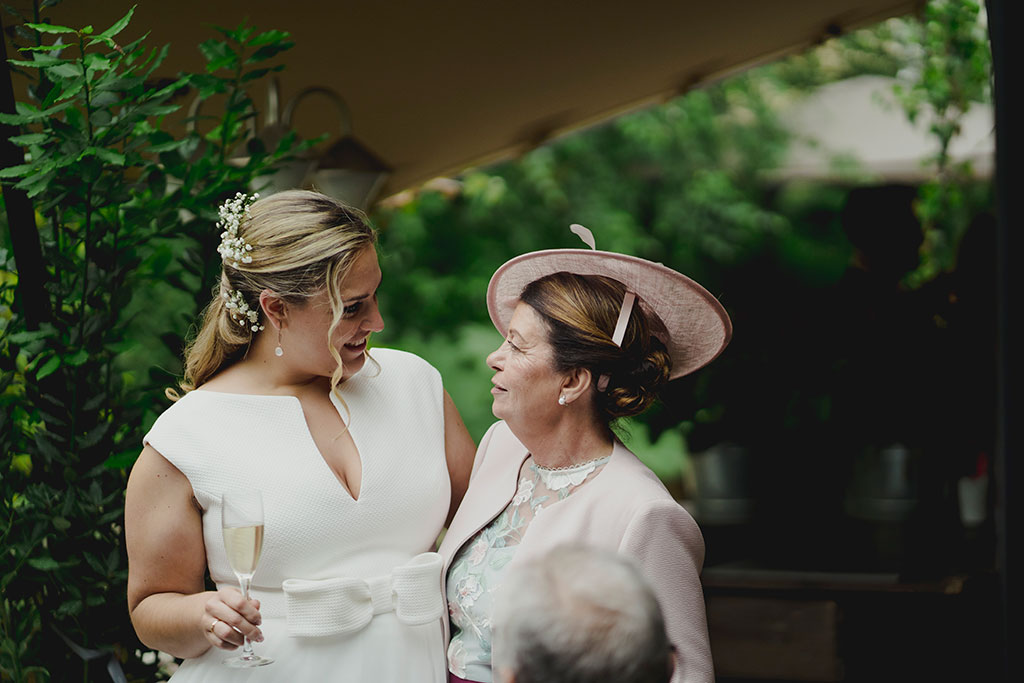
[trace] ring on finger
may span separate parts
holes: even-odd
[[[215,632],[214,631],[215,626],[222,621],[218,618],[214,618],[210,626],[207,630],[211,633]]]

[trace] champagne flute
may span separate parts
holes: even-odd
[[[223,537],[228,560],[237,578],[244,598],[248,600],[251,581],[259,560],[262,548],[264,525],[262,498],[259,490],[247,490],[226,491],[221,497]],[[243,649],[241,655],[224,661],[226,665],[235,668],[245,668],[262,666],[272,663],[271,659],[254,654],[249,638],[243,636]]]

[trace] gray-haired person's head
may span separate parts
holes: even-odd
[[[654,593],[636,568],[626,560],[612,553],[576,545],[566,545],[555,549],[541,559],[528,562],[509,572],[495,600],[493,665],[497,680],[521,683],[581,683],[597,681],[614,681],[618,683],[665,683],[671,678],[673,667],[672,648],[666,633],[663,616]]]

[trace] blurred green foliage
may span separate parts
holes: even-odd
[[[441,181],[391,199],[376,210],[385,278],[381,298],[387,326],[377,343],[416,350],[439,367],[474,437],[479,438],[490,424],[488,384],[485,290],[491,273],[508,258],[532,250],[580,245],[567,227],[576,221],[593,229],[599,248],[642,256],[676,268],[705,285],[729,310],[738,333],[731,347],[707,369],[668,386],[664,403],[628,430],[648,440],[688,437],[693,448],[703,449],[722,439],[782,441],[797,434],[820,434],[834,414],[826,349],[783,343],[787,327],[817,313],[800,311],[799,296],[809,305],[828,304],[828,294],[855,262],[855,249],[844,232],[842,213],[850,187],[809,182],[773,185],[763,175],[781,160],[789,140],[776,115],[789,102],[825,83],[866,73],[899,78],[917,98],[936,105],[952,91],[985,101],[990,64],[976,3],[934,0],[923,16],[894,19],[681,96],[667,103],[549,143],[514,160],[461,174],[457,185]],[[948,175],[924,186],[916,205],[926,233],[918,267],[907,274],[905,284],[919,289],[953,267],[953,254],[970,218],[991,204],[989,182]],[[659,469],[670,482],[686,469],[685,459],[677,459],[674,471]],[[967,110],[962,99],[946,113]],[[775,308],[777,328],[764,313]],[[935,63],[943,64],[942,78],[935,78]],[[814,359],[825,367],[805,367]],[[936,137],[936,149],[949,142]],[[777,336],[767,344],[759,335]],[[501,341],[494,333],[491,348]]]

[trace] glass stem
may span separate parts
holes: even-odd
[[[241,592],[245,600],[248,601],[250,592],[251,576],[237,575],[239,582]],[[255,656],[251,643],[248,637],[243,634],[243,646],[242,659],[253,659]]]

